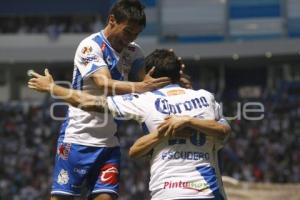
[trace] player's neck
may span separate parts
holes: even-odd
[[[111,31],[109,26],[106,26],[103,30],[103,34],[106,39],[107,39],[110,44],[111,44],[111,41],[109,40],[111,33],[110,35]]]
[[[108,29],[110,29],[107,25],[103,30],[103,35],[106,37],[104,38],[108,38],[110,35],[110,30]]]
[[[111,27],[107,26],[103,29],[103,35],[113,48],[119,55],[121,52],[121,51],[116,50],[113,46],[112,41],[110,39],[111,34],[112,30],[111,32]]]

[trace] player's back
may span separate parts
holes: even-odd
[[[223,192],[217,161],[217,152],[220,142],[218,138],[195,132],[191,137],[185,138],[167,138],[159,142],[154,148],[152,152],[151,165],[151,177],[149,186],[153,200],[193,199],[200,198],[211,198]],[[194,90],[181,88],[180,85],[172,84],[158,90],[141,94],[132,94],[110,97],[108,99],[108,107],[117,116],[124,118],[133,117],[137,120],[143,123],[144,132],[152,132],[156,130],[158,125],[162,123],[167,116],[174,115],[187,115],[204,119],[213,120],[219,120],[219,111],[213,95],[205,90]]]
[[[150,131],[155,130],[158,125],[163,122],[164,118],[168,116],[173,115],[184,116],[182,115],[196,116],[200,118],[211,119],[215,119],[215,115],[214,111],[215,107],[215,102],[213,95],[205,90],[197,90],[187,89],[183,88],[176,84],[171,84],[161,89],[151,92],[145,93],[145,97],[149,99],[147,104],[148,110],[151,114],[148,113],[145,118],[145,122],[147,125]]]
[[[217,180],[220,177],[217,160],[217,153],[219,142],[217,138],[205,135],[195,131],[195,132],[190,138],[169,138],[162,141],[153,149],[151,163],[151,179],[149,184],[153,200],[160,199],[168,200],[169,199],[209,198],[213,197],[212,193],[223,192],[221,180]],[[145,117],[145,124],[149,131],[154,131],[164,118],[170,115],[177,115],[181,116],[186,115],[205,119],[214,120],[220,116],[217,116],[216,103],[213,95],[205,90],[196,90],[185,89],[175,85],[169,85],[169,86],[145,95],[151,103],[147,105],[147,117]]]

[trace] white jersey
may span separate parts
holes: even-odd
[[[151,175],[149,187],[151,192],[152,200],[196,199],[207,198],[213,198],[221,195],[225,198],[218,164],[217,151],[221,148],[223,140],[210,136],[195,132],[190,138],[175,138],[162,140],[153,149],[151,161]],[[164,118],[170,115],[187,115],[204,119],[222,121],[220,107],[215,101],[214,96],[210,93],[204,90],[194,90],[181,88],[177,85],[170,85],[156,91],[139,94],[108,97],[108,108],[118,116],[134,118],[142,123],[144,128],[148,129],[148,132],[154,131],[159,124],[163,122]]]
[[[127,79],[128,73],[131,68],[136,68],[142,66],[144,61],[143,54],[140,48],[136,43],[132,43],[119,54],[110,46],[110,44],[103,34],[103,32],[99,32],[91,35],[83,40],[79,45],[76,52],[74,60],[74,68],[72,85],[73,89],[82,90],[94,95],[101,95],[100,90],[95,84],[91,77],[92,74],[98,70],[104,67],[108,68],[113,79],[118,80],[123,80]],[[69,143],[74,143],[88,146],[109,147],[118,146],[119,142],[117,136],[115,135],[116,131],[116,126],[111,115],[96,113],[98,112],[87,112],[75,107],[69,106],[68,115],[60,131],[60,140]]]

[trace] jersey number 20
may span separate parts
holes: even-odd
[[[206,140],[206,136],[202,133],[198,132],[196,132],[191,136],[190,137],[190,141],[193,145],[197,146],[201,146],[205,144]],[[172,139],[168,140],[168,144],[170,145],[181,144],[186,144],[186,139],[178,138],[174,138],[176,139]]]

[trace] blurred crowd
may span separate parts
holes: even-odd
[[[41,106],[36,106],[27,104],[15,103],[0,104],[0,166],[0,199],[26,200],[43,199],[49,196],[50,177],[51,177],[55,145],[55,133],[59,127],[58,123],[50,119],[48,115]]]
[[[47,33],[51,38],[55,37],[59,37],[60,33],[92,33],[97,32],[103,28],[105,23],[102,17],[100,15],[96,16],[56,16],[50,17],[33,16],[21,17],[23,16],[10,17],[0,16],[0,34],[34,34]]]
[[[51,119],[49,109],[49,103],[32,105],[28,103],[15,102],[11,103],[1,103],[0,106],[0,200],[32,200],[49,199],[50,195],[51,181],[54,158],[56,151],[56,142],[61,121],[56,121]],[[134,161],[129,159],[127,155],[128,149],[131,145],[142,133],[142,131],[137,123],[129,121],[120,128],[122,152],[123,158],[121,164],[122,171],[120,200],[139,199],[146,199],[148,194],[147,184],[148,178],[148,167],[147,161],[142,160]],[[56,113],[55,116],[60,116],[64,113]],[[82,194],[86,194],[85,190]]]
[[[293,183],[300,182],[300,123],[298,119],[300,118],[300,104],[297,103],[290,107],[288,106],[287,102],[280,101],[275,103],[272,99],[256,99],[256,101],[262,102],[265,110],[263,120],[251,120],[239,119],[231,121],[232,134],[230,139],[223,150],[223,174],[236,178],[236,179],[251,182],[262,182]],[[225,104],[224,109],[229,109],[236,112],[235,106],[237,102]],[[246,102],[244,99],[239,102]],[[235,116],[234,114],[228,116]]]
[[[241,118],[231,120],[232,134],[222,152],[222,166],[223,174],[241,180],[253,182],[270,182],[287,183],[300,182],[300,120],[300,107],[295,101],[293,104],[275,100],[271,98],[259,99],[265,107],[264,118],[255,122]],[[13,103],[0,103],[0,199],[26,200],[45,199],[49,198],[52,170],[58,133],[61,122],[52,120],[49,113],[49,103],[35,105],[27,103],[13,102]],[[131,121],[123,125],[120,130],[122,154],[120,200],[149,199],[148,185],[149,175],[149,158],[134,161],[127,156],[128,150],[134,141],[143,134],[139,125]],[[236,101],[223,102],[225,116],[229,117],[236,116],[237,110]],[[238,99],[241,104],[246,103],[249,99]]]

